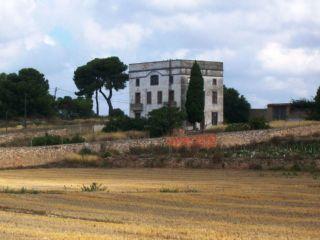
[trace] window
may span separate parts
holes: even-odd
[[[217,79],[215,77],[212,81],[212,85],[217,85]]]
[[[135,102],[136,104],[140,104],[141,102],[141,96],[140,92],[136,92],[138,93],[135,93]]]
[[[174,102],[174,90],[169,90],[169,103],[170,103]]]
[[[136,87],[139,87],[140,85],[140,79],[138,77],[136,80]]]
[[[214,91],[212,93],[212,102],[213,104],[217,104],[218,98],[217,93],[218,92]]]
[[[159,76],[157,75],[152,75],[150,78],[150,85],[159,85]]]
[[[218,123],[218,113],[216,112],[212,112],[212,125],[217,125]]]
[[[152,104],[152,93],[151,92],[147,92],[147,104]]]
[[[174,79],[172,75],[170,75],[169,78],[169,84],[172,85],[174,81]]]
[[[157,94],[157,102],[158,104],[162,104],[162,91],[158,91]]]

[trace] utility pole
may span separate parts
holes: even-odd
[[[55,101],[56,99],[56,97],[58,89],[59,88],[55,87],[54,96]]]
[[[27,116],[27,96],[25,92],[24,97],[24,127],[27,128],[27,118],[26,120]]]

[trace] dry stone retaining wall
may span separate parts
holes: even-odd
[[[80,151],[84,146],[98,152],[101,151],[111,149],[124,152],[128,151],[132,147],[144,147],[152,145],[161,145],[163,146],[168,144],[168,140],[165,138],[156,138],[154,139],[146,139],[126,140],[90,143],[76,144],[52,146],[40,147],[30,147],[8,148],[0,148],[0,168],[6,168],[21,167],[41,165],[62,160],[67,154]],[[320,134],[320,124],[318,125],[285,129],[277,129],[258,131],[237,132],[217,134],[216,138],[218,146],[227,147],[249,144],[255,142],[261,142],[269,140],[274,137],[282,137],[291,135],[298,136],[309,136],[315,134]],[[201,135],[207,139],[209,135]]]

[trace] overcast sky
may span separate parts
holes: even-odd
[[[320,0],[152,0],[15,0],[0,0],[0,72],[15,72],[24,67],[33,67],[44,73],[50,83],[51,91],[56,87],[60,88],[58,95],[70,94],[76,90],[72,79],[74,70],[95,57],[119,56],[126,64],[137,62],[180,58],[223,61],[225,69],[225,84],[229,87],[234,87],[247,97],[253,107],[262,107],[271,102],[287,102],[294,98],[311,98],[320,84]],[[114,99],[115,106],[128,110],[128,88],[117,94]],[[107,113],[107,105],[103,102],[103,113]]]

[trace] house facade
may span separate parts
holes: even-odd
[[[129,64],[129,73],[130,117],[134,118],[143,117],[148,117],[149,112],[155,109],[161,108],[163,106],[174,106],[184,110],[185,106],[187,90],[190,79],[191,70],[194,60],[168,60],[164,61],[150,62]],[[205,100],[204,121],[205,128],[222,123],[223,121],[223,63],[210,61],[197,61],[201,69],[204,81]]]

